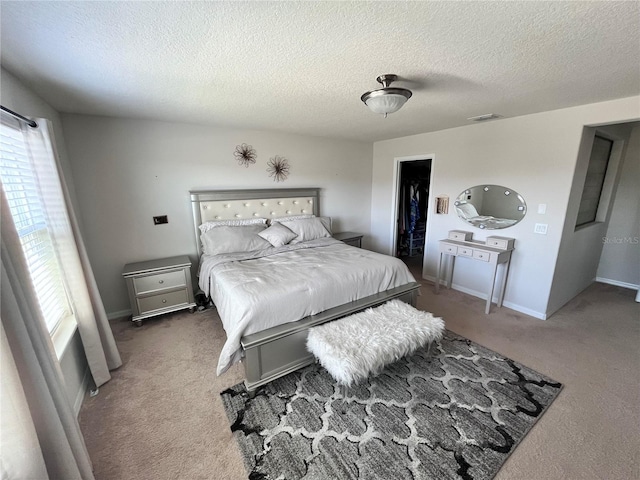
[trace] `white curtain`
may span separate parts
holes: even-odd
[[[111,378],[109,371],[118,367],[122,364],[93,273],[79,229],[78,224],[55,149],[51,123],[44,119],[35,119],[39,126],[34,129],[22,123],[23,134],[29,147],[29,153],[34,164],[52,238],[59,257],[86,356],[95,385],[100,386]]]
[[[65,390],[63,375],[41,312],[17,231],[13,222],[5,194],[2,189],[0,214],[1,262],[0,314],[2,325],[0,401],[0,475],[2,479],[94,479],[90,459],[76,418]],[[52,238],[63,270],[63,274],[93,380],[98,387],[110,379],[109,371],[122,364],[95,281],[56,154],[50,122],[37,118],[38,129],[22,125],[30,156],[34,164]]]
[[[91,464],[81,432],[64,387],[64,381],[51,339],[40,311],[20,242],[3,192],[1,196],[0,224],[0,242],[1,264],[0,315],[2,323],[1,403],[0,418],[0,473],[3,479],[93,479]]]

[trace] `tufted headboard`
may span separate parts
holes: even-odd
[[[245,218],[274,218],[291,215],[310,214],[319,215],[319,188],[302,188],[298,189],[265,189],[243,190],[190,191],[195,231],[195,239],[198,253],[201,253],[200,233],[199,227],[203,222],[219,220],[229,220]]]

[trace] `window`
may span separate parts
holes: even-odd
[[[0,178],[22,246],[38,301],[49,331],[52,335],[62,320],[70,316],[72,311],[67,295],[59,261],[47,221],[47,217],[39,191],[38,176],[28,154],[28,148],[19,125],[3,118],[0,128]]]
[[[596,134],[594,140],[590,158],[576,223],[576,227],[595,222],[596,220],[610,157],[613,147],[613,141]]]

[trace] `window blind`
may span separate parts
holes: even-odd
[[[0,125],[0,176],[11,214],[23,248],[31,278],[46,325],[52,334],[63,318],[71,315],[71,307],[67,296],[59,263],[52,238],[50,234],[38,187],[38,178],[29,157],[26,143],[19,126],[12,126],[3,121]]]

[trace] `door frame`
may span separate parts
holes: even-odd
[[[398,225],[399,205],[398,199],[400,188],[400,180],[401,182],[400,169],[401,163],[423,160],[431,160],[431,169],[429,181],[429,193],[427,201],[428,206],[427,210],[425,238],[425,245],[423,251],[423,256],[422,267],[424,271],[424,260],[427,250],[427,239],[428,241],[431,226],[432,210],[431,206],[435,197],[433,195],[433,181],[435,161],[435,154],[425,154],[421,155],[417,155],[398,157],[394,157],[392,200],[391,236],[392,240],[389,255],[397,257]]]

